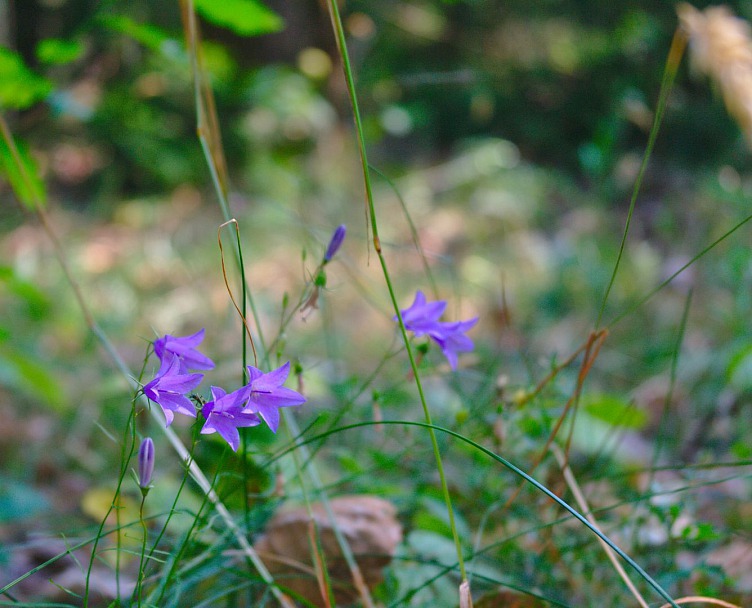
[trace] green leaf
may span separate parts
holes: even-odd
[[[735,389],[739,391],[747,391],[752,389],[752,346],[744,346],[732,356],[727,368],[726,373],[728,383]]]
[[[158,52],[162,52],[166,49],[164,45],[173,39],[163,30],[151,24],[140,24],[136,22],[128,17],[121,15],[109,15],[100,17],[98,21],[106,28],[127,35],[151,50]]]
[[[583,399],[584,411],[593,417],[612,426],[616,426],[626,428],[638,430],[644,427],[647,422],[647,414],[642,410],[637,409],[633,404],[616,395],[588,395]]]
[[[46,295],[34,284],[17,277],[12,267],[4,265],[0,265],[0,286],[6,286],[9,292],[13,294],[22,301],[22,310],[27,314],[30,319],[37,321],[43,319],[49,312],[51,308],[50,302]],[[0,325],[0,343],[3,339],[3,330]]]
[[[82,55],[85,49],[84,44],[78,40],[72,40],[52,39],[41,40],[36,49],[36,54],[39,61],[45,64],[66,64],[74,61]]]
[[[0,108],[15,109],[24,109],[47,97],[54,87],[51,82],[35,73],[27,67],[18,53],[0,46]]]
[[[6,177],[19,200],[27,207],[32,210],[38,205],[44,206],[46,202],[46,191],[45,186],[39,175],[36,163],[25,144],[19,141],[15,141],[18,154],[18,158],[13,154],[4,139],[0,138],[0,174]]]
[[[35,358],[20,353],[5,346],[0,353],[0,384],[44,403],[57,411],[63,411],[66,401],[60,385],[48,369]]]
[[[280,31],[283,27],[283,20],[275,13],[256,0],[194,0],[195,9],[204,19],[216,25],[227,28],[241,36],[252,36],[276,32]]]

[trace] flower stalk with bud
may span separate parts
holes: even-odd
[[[235,452],[239,446],[239,428],[258,426],[263,420],[275,434],[280,421],[279,408],[301,405],[307,400],[302,394],[283,386],[289,375],[290,363],[288,362],[278,368],[266,373],[252,366],[248,366],[249,383],[229,394],[221,387],[211,386],[212,399],[204,404],[198,397],[192,397],[200,406],[200,412],[205,421],[200,434],[218,433]],[[196,369],[208,370],[214,368],[214,362],[196,349],[204,336],[204,329],[190,336],[178,337],[167,335],[154,342],[154,349],[162,364],[154,379],[142,387],[144,395],[162,407],[167,427],[173,422],[176,413],[196,418],[198,410],[188,394],[199,386],[205,375],[190,371]],[[150,478],[147,455],[152,454],[151,468],[153,472],[153,442],[145,440],[139,451],[139,484],[143,492]],[[342,235],[336,247],[330,246],[334,253],[341,244]]]

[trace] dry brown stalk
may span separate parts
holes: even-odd
[[[739,124],[745,134],[748,143],[752,148],[752,29],[749,23],[735,16],[727,6],[710,7],[701,12],[689,4],[683,3],[676,6],[681,27],[689,38],[692,64],[699,71],[709,76],[719,86],[728,111]]]

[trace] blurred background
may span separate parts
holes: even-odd
[[[447,319],[482,318],[472,335],[477,347],[450,380],[429,376],[429,390],[441,421],[467,434],[509,448],[523,462],[532,462],[575,382],[577,369],[566,370],[532,408],[514,410],[511,396],[528,389],[584,342],[596,319],[618,250],[629,202],[652,122],[677,16],[674,2],[577,0],[499,0],[363,1],[340,2],[354,70],[388,262],[396,275],[399,300],[409,306],[416,286],[449,300]],[[194,90],[177,1],[0,0],[0,101],[23,150],[38,166],[51,214],[85,296],[101,324],[136,371],[154,334],[183,335],[207,327],[206,352],[220,363],[212,384],[237,379],[240,332],[221,277],[215,230],[223,220],[196,131]],[[385,418],[419,417],[400,354],[388,298],[376,258],[368,248],[362,184],[349,101],[326,7],[323,2],[196,1],[232,188],[230,209],[239,222],[249,281],[273,355],[301,361],[312,406],[301,419],[330,425],[372,417],[376,403]],[[648,465],[651,451],[672,462],[709,463],[751,458],[752,384],[752,265],[748,229],[733,234],[642,306],[642,297],[750,213],[752,182],[749,147],[708,79],[694,72],[684,57],[642,186],[624,261],[603,321],[618,319],[588,381],[588,415],[575,444],[592,460],[595,482],[606,469],[599,457]],[[66,512],[94,522],[104,500],[92,491],[108,484],[119,453],[107,434],[118,436],[129,412],[129,397],[88,332],[43,231],[4,181],[0,183],[0,539],[18,542],[42,515],[51,531],[63,526]],[[388,492],[417,529],[438,518],[427,487],[425,503],[414,504],[412,481],[430,473],[430,460],[409,459],[382,480],[359,474],[384,464],[384,444],[356,460],[341,446],[326,457],[341,491]],[[692,496],[690,513],[731,538],[750,523],[749,478],[740,473],[714,495]],[[297,302],[335,226],[348,224],[348,239],[330,274],[318,311],[294,319],[275,341],[282,312]],[[706,537],[687,571],[672,571],[680,549],[643,557],[688,587],[752,593],[752,583],[739,572],[731,583],[703,560],[719,547]],[[467,505],[492,503],[505,489],[456,466],[456,492],[466,497],[470,530],[481,517]],[[434,283],[414,247],[403,204],[416,226]],[[19,552],[0,552],[0,570],[18,567]],[[727,4],[741,18],[752,19],[752,4],[740,1]],[[272,474],[259,471],[258,492],[270,488]],[[368,390],[355,389],[385,359]],[[637,492],[638,481],[625,479],[618,492]],[[428,360],[441,368],[441,354],[429,351]],[[624,411],[636,412],[624,435]],[[668,505],[660,517],[677,519]]]

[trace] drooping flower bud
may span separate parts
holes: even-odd
[[[138,481],[143,495],[145,496],[149,489],[154,469],[155,461],[155,453],[153,441],[150,437],[145,437],[141,443],[138,454]]]
[[[323,259],[324,264],[328,263],[334,256],[340,248],[346,236],[346,226],[343,224],[336,228],[331,238]]]

